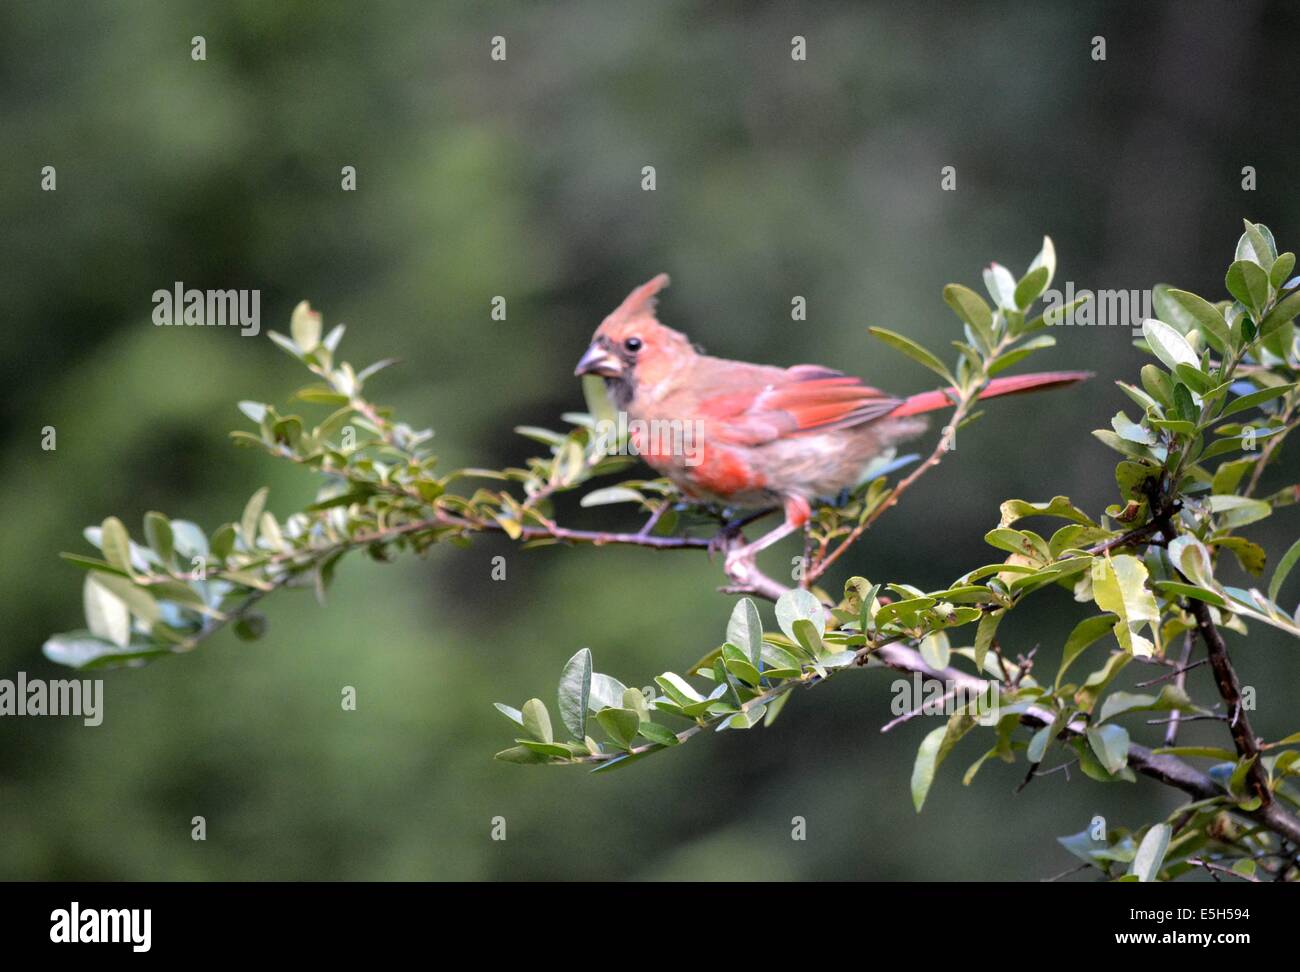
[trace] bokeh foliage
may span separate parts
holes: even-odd
[[[133,525],[151,508],[213,528],[265,481],[280,515],[312,501],[311,479],[228,443],[237,399],[285,399],[296,385],[267,341],[149,324],[149,294],[168,285],[261,287],[267,321],[281,321],[304,295],[348,323],[354,359],[403,358],[384,378],[385,401],[434,422],[436,449],[450,465],[518,465],[532,450],[508,430],[582,407],[569,373],[593,326],[634,283],[663,268],[676,280],[664,316],[716,353],[774,362],[833,361],[899,393],[924,384],[862,338],[871,323],[943,348],[952,326],[934,293],[957,269],[989,254],[1030,255],[1040,226],[1051,226],[1079,286],[1145,287],[1154,279],[1217,295],[1226,239],[1246,211],[1293,238],[1299,207],[1288,172],[1298,106],[1285,97],[1297,12],[1285,5],[1047,5],[1034,9],[847,5],[718,6],[703,20],[691,5],[380,4],[363,15],[342,6],[252,3],[91,6],[51,2],[0,9],[0,110],[9,172],[0,191],[5,460],[0,477],[7,618],[2,673],[62,674],[37,651],[47,633],[75,625],[82,576],[47,554],[81,545],[81,525],[116,511]],[[325,612],[306,593],[268,603],[269,633],[253,644],[222,635],[208,650],[137,672],[108,673],[106,725],[92,731],[55,719],[0,722],[0,874],[33,877],[1037,877],[1070,859],[1024,855],[1099,813],[1126,826],[1157,818],[1176,801],[1155,787],[1093,787],[1082,815],[1059,777],[1039,781],[1014,798],[1015,834],[1004,832],[1014,774],[987,767],[967,791],[940,774],[918,828],[903,782],[928,726],[914,723],[881,740],[874,728],[890,718],[883,675],[826,684],[816,705],[792,706],[764,747],[731,733],[603,781],[484,763],[503,727],[489,701],[526,698],[556,678],[558,660],[589,644],[606,670],[647,673],[689,663],[728,611],[722,598],[699,598],[718,574],[703,558],[636,550],[540,550],[519,557],[505,540],[382,568],[342,563]],[[1101,445],[1077,444],[1117,410],[1115,389],[1100,379],[1063,402],[1005,402],[911,498],[924,519],[887,518],[847,561],[846,573],[902,577],[926,591],[950,583],[952,563],[976,563],[996,497],[1068,494],[1087,511],[1112,503]],[[1122,326],[1062,332],[1050,363],[1128,378],[1143,363]],[[1294,685],[1300,667],[1284,638],[1254,631],[1242,675],[1259,687]],[[1064,639],[1078,616],[1030,603],[1000,631],[1018,644]],[[1274,564],[1289,541],[1268,522],[1257,534]],[[793,66],[787,48],[792,33],[810,38],[810,61]],[[645,162],[659,165],[660,189],[644,195],[636,177]],[[487,60],[489,36],[511,37],[506,65]],[[938,167],[958,165],[959,191],[938,192]],[[359,192],[338,191],[340,165],[359,166]],[[38,192],[39,167],[58,164],[59,191]],[[1111,39],[1104,66],[1085,56],[1096,33]],[[343,684],[359,686],[359,711],[339,713]],[[1286,449],[1267,489],[1295,481]],[[194,813],[209,816],[209,842],[188,839]],[[809,297],[809,321],[789,321],[791,295]],[[208,37],[208,63],[188,60],[194,33]],[[806,844],[788,839],[793,814],[811,822]],[[494,294],[510,297],[508,322],[488,318]],[[489,582],[493,555],[509,557],[509,580]],[[58,427],[58,451],[39,451],[39,429]],[[510,840],[490,842],[489,820],[507,817]],[[1240,167],[1260,170],[1258,191],[1240,191]],[[1274,740],[1287,730],[1261,712],[1258,731]],[[1267,126],[1241,105],[1268,105]]]

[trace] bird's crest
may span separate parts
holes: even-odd
[[[655,312],[658,292],[670,284],[670,276],[665,273],[661,273],[633,290],[610,316],[624,321],[642,317],[655,317]]]

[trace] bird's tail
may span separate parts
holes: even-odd
[[[1013,376],[992,380],[978,397],[983,399],[1071,385],[1092,377],[1092,373],[1083,371],[1055,371]],[[893,418],[920,414],[952,406],[956,389],[941,389],[910,396],[888,415]]]

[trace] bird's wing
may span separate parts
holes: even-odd
[[[859,379],[834,370],[810,365],[799,365],[781,372],[777,380],[747,388],[731,390],[702,399],[699,406],[703,417],[711,419],[712,435],[738,444],[757,445],[784,437],[847,428],[887,415],[899,406],[900,400],[866,385]]]

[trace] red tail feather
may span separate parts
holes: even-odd
[[[1038,373],[993,379],[979,396],[980,399],[989,398],[1075,384],[1093,376],[1091,372],[1077,371],[1059,371]],[[903,417],[951,407],[953,403],[949,393],[952,389],[927,392],[911,396],[890,413],[890,417]]]

